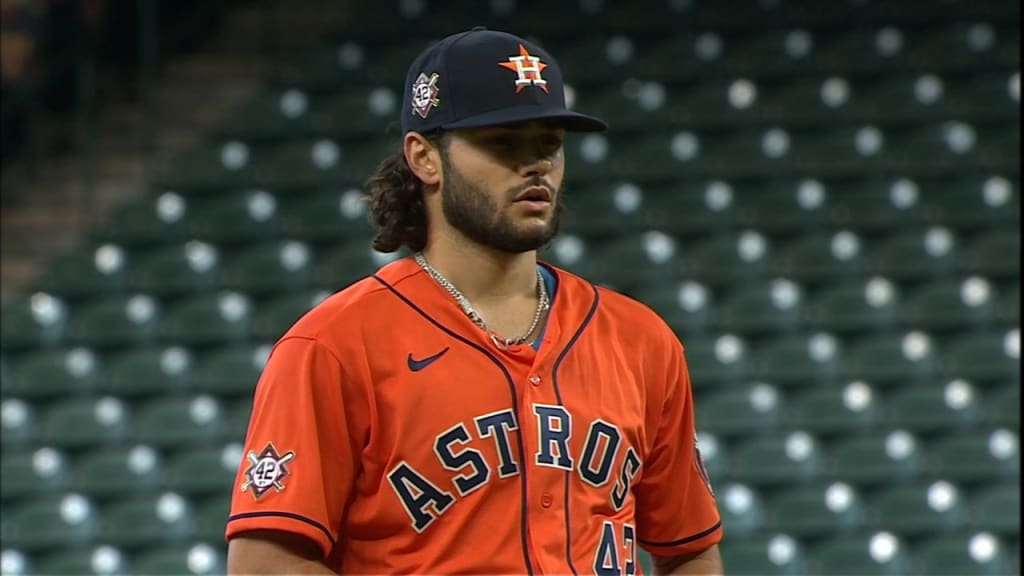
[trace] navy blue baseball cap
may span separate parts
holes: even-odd
[[[512,34],[478,27],[445,38],[428,48],[415,59],[408,70],[401,121],[403,133],[505,125],[534,120],[549,120],[570,132],[604,131],[608,125],[600,119],[571,111],[566,106],[562,73],[555,59],[539,46]]]

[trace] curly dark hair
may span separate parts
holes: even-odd
[[[366,181],[367,198],[370,204],[370,219],[377,231],[372,247],[379,252],[394,252],[405,246],[414,251],[420,251],[425,247],[427,236],[427,222],[422,183],[411,170],[401,149],[380,161],[375,171]],[[442,155],[446,155],[448,139],[444,131],[434,131],[423,136],[439,149]]]

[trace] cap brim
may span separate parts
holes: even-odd
[[[570,111],[560,108],[546,108],[530,106],[504,108],[486,113],[461,119],[455,122],[443,124],[442,128],[450,129],[475,128],[516,124],[536,120],[549,121],[571,132],[595,132],[607,130],[608,126],[604,121],[598,118]]]

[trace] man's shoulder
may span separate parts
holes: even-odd
[[[406,275],[400,263],[396,262],[385,266],[372,275],[366,277],[330,295],[296,321],[285,335],[302,337],[321,340],[326,338],[330,339],[342,334],[353,334],[359,332],[359,327],[370,320],[384,316],[394,309],[395,301],[391,286],[398,282]]]

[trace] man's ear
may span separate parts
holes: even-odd
[[[431,186],[440,184],[442,177],[440,157],[440,151],[428,140],[422,134],[415,132],[410,132],[404,136],[403,149],[407,164],[414,175],[426,185]]]

